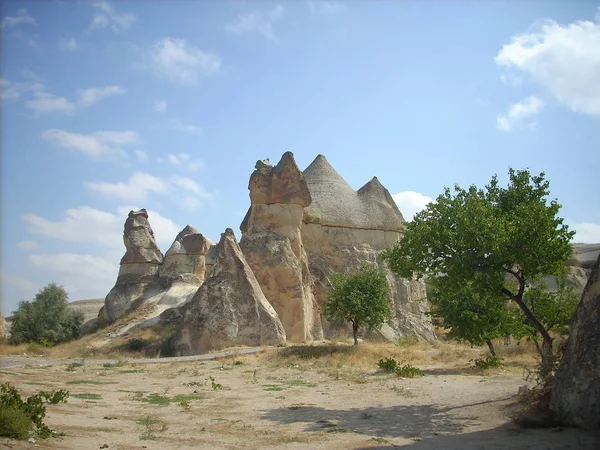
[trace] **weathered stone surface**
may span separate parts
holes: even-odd
[[[578,294],[581,295],[586,285],[594,264],[600,254],[600,244],[587,244],[578,243],[572,244],[573,254],[565,264],[568,269],[566,280],[567,285],[573,287]],[[557,287],[557,277],[553,276],[546,276],[543,281],[545,282],[549,290],[555,290]]]
[[[588,429],[600,429],[600,257],[598,257],[592,271],[575,314],[570,325],[571,331],[564,355],[557,370],[553,383],[551,402],[551,407],[560,422]]]
[[[394,306],[394,318],[380,330],[379,334],[383,339],[394,340],[406,336],[417,336],[429,340],[435,339],[430,318],[425,314],[429,308],[426,298],[425,285],[423,281],[401,279],[390,272],[379,256],[381,251],[393,245],[400,239],[405,228],[405,221],[387,189],[375,177],[355,192],[328,162],[324,156],[320,155],[303,172],[313,201],[305,210],[301,231],[304,247],[308,256],[310,272],[314,280],[314,294],[320,307],[327,302],[328,275],[333,272],[359,268],[364,264],[376,265],[386,273]],[[339,329],[324,322],[323,326],[326,336],[334,338]]]
[[[130,211],[124,227],[124,244],[127,250],[121,261],[121,265],[136,263],[144,263],[161,264],[163,256],[155,241],[154,234],[149,224],[147,211],[144,209],[136,211]]]
[[[192,225],[187,225],[177,236],[174,242],[166,253],[164,260],[159,272],[159,277],[162,283],[169,286],[175,282],[185,282],[197,285],[198,288],[207,276],[214,262],[210,249],[215,246],[215,243],[201,234]]]
[[[265,296],[277,312],[284,326],[288,339],[298,341],[322,338],[322,333],[320,316],[312,290],[312,280],[308,267],[308,262],[302,241],[301,228],[304,208],[310,204],[311,197],[302,173],[298,168],[291,152],[287,152],[282,157],[281,161],[274,167],[267,163],[259,161],[249,183],[251,206],[241,226],[243,235],[240,244],[244,254],[260,285]]]
[[[222,235],[216,247],[216,258],[213,268],[204,283],[198,290],[192,300],[178,307],[167,310],[161,316],[161,324],[174,326],[176,330],[173,340],[179,354],[196,354],[235,345],[270,345],[286,340],[285,332],[276,312],[265,297],[235,238],[233,231],[228,228]]]
[[[9,334],[8,325],[1,312],[0,314],[0,339],[4,339],[8,338]]]

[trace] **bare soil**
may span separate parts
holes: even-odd
[[[65,436],[31,442],[0,439],[0,447],[12,448],[83,449],[179,449],[183,448],[220,449],[359,449],[404,447],[414,449],[600,449],[600,435],[570,428],[524,429],[513,424],[511,417],[519,408],[517,390],[524,384],[522,367],[532,358],[521,351],[505,354],[505,368],[481,374],[469,368],[469,359],[481,354],[482,350],[438,345],[404,346],[361,344],[356,351],[350,346],[301,346],[276,349],[253,355],[236,354],[219,360],[189,361],[148,364],[138,362],[102,363],[86,361],[82,364],[63,360],[61,365],[40,366],[40,358],[0,356],[0,366],[7,366],[9,360],[29,365],[0,368],[0,380],[14,384],[25,396],[43,390],[67,389],[71,393],[67,404],[48,405],[46,423]],[[424,377],[402,378],[378,370],[376,362],[383,355],[401,358],[426,372]]]

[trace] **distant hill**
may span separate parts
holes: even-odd
[[[96,298],[94,299],[87,299],[75,301],[69,303],[69,307],[74,310],[83,312],[84,316],[84,322],[87,322],[88,320],[96,318],[100,309],[104,304],[104,298]]]

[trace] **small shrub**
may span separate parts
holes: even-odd
[[[473,360],[474,365],[473,367],[479,370],[484,370],[494,368],[499,368],[502,364],[502,359],[498,356],[490,355],[485,358],[477,358]]]
[[[396,360],[392,358],[387,358],[383,359],[380,359],[378,363],[379,368],[380,368],[389,373],[391,373],[395,372],[398,366],[398,364]]]
[[[29,433],[33,427],[33,423],[25,412],[20,409],[9,408],[2,406],[0,409],[0,436],[15,439],[23,440],[28,439]]]
[[[424,376],[424,373],[419,369],[410,365],[411,364],[407,364],[405,365],[396,367],[395,372],[397,376],[402,377],[409,378],[413,378],[419,376]]]
[[[215,390],[221,390],[223,389],[223,385],[216,382],[214,377],[210,376],[209,375],[210,382],[211,380],[212,388]]]
[[[75,394],[72,396],[79,399],[88,400],[98,400],[102,399],[101,395],[100,394],[88,393],[83,393],[79,394]]]

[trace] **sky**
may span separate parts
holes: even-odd
[[[299,1],[47,1],[2,1],[0,245],[0,311],[6,316],[52,281],[65,286],[71,300],[104,297],[116,281],[120,257],[124,254],[123,224],[130,209],[146,208],[159,246],[165,253],[179,231],[188,223],[216,242],[228,226],[240,237],[239,226],[249,205],[248,181],[257,160],[268,158],[275,164],[284,152],[292,151],[301,170],[322,153],[355,190],[376,175],[393,195],[407,221],[448,186],[484,186],[495,173],[505,185],[509,167],[547,173],[552,195],[563,205],[560,214],[577,233],[575,242],[600,242],[600,2],[596,1]]]

